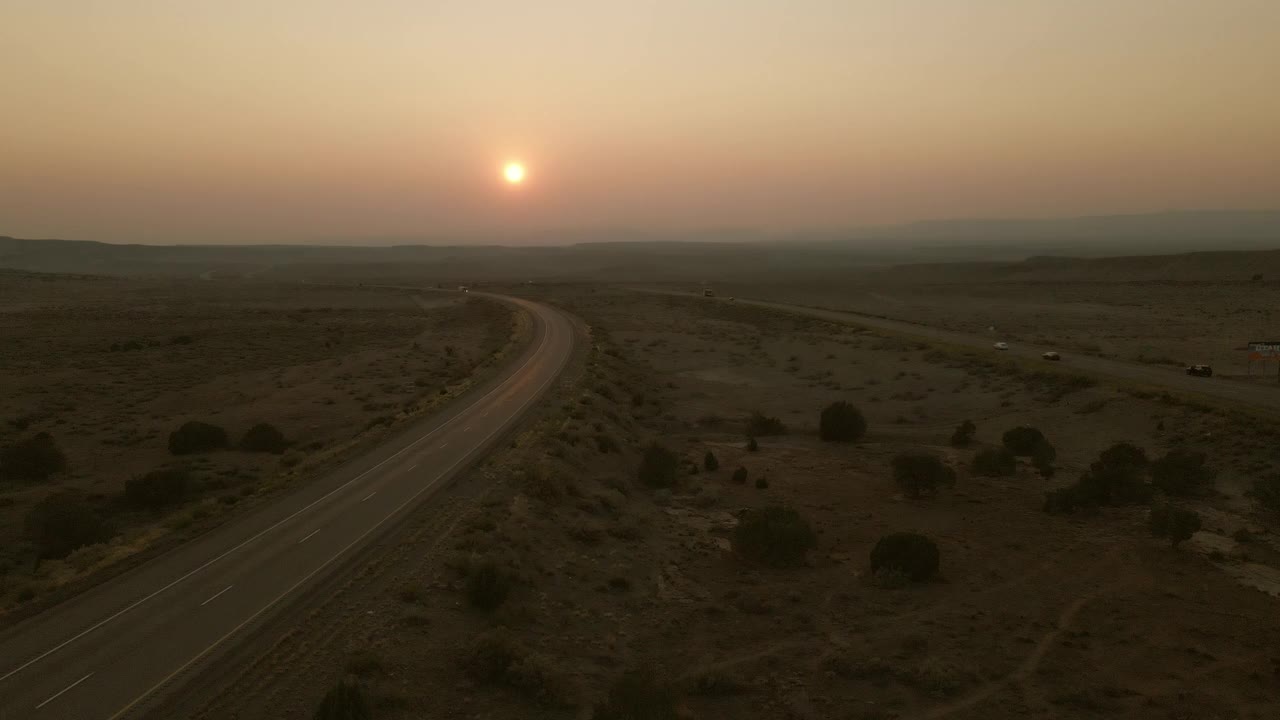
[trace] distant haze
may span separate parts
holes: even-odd
[[[556,228],[622,228],[644,235],[731,228],[770,236],[938,218],[1074,216],[1196,208],[1275,208],[1280,191],[1280,3],[1275,0],[778,0],[719,0],[442,2],[301,0],[199,2],[6,0],[0,7],[0,234],[153,243],[223,243],[406,238],[552,241]],[[519,189],[503,186],[500,166],[513,158],[527,163],[528,179]]]

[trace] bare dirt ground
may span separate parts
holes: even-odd
[[[418,297],[406,292],[381,289],[225,281],[149,281],[11,273],[0,276],[0,398],[0,448],[42,432],[49,433],[66,456],[68,469],[44,481],[0,480],[0,607],[42,596],[48,589],[134,554],[161,539],[202,529],[260,496],[342,459],[359,445],[373,441],[404,419],[450,399],[478,374],[493,368],[499,354],[513,341],[517,319],[508,307],[491,301],[446,295]],[[110,542],[83,548],[64,560],[41,562],[33,573],[31,549],[24,544],[24,517],[38,500],[64,489],[80,492],[119,532]],[[190,474],[188,495],[180,503],[154,511],[131,507],[120,498],[127,480],[161,468],[185,468]],[[168,435],[189,419],[224,427],[233,449],[205,454],[173,456],[168,447]],[[233,448],[247,428],[264,421],[282,430],[290,447],[282,453],[239,452]]]
[[[373,559],[274,648],[245,666],[197,718],[309,718],[325,691],[345,675],[358,678],[373,696],[375,718],[585,718],[626,670],[650,664],[672,685],[682,716],[697,718],[1013,718],[1017,717],[1270,718],[1280,715],[1280,668],[1275,520],[1242,494],[1252,476],[1275,471],[1274,428],[1247,417],[1035,373],[852,328],[724,304],[580,287],[540,287],[536,292],[563,305],[591,325],[591,348],[538,422],[464,482],[470,501],[425,508],[395,545]],[[1176,445],[1204,449],[1219,472],[1218,494],[1195,502],[1205,519],[1204,530],[1177,550],[1148,534],[1143,506],[1061,517],[1041,512],[1044,491],[1074,480],[1099,451],[1119,440],[1133,441],[1155,456]],[[729,539],[743,508],[789,505],[811,522],[819,540],[802,567],[773,570],[731,553]],[[1041,427],[1058,449],[1057,477],[1048,481],[1023,464],[1012,478],[973,477],[967,467],[974,450],[950,447],[951,428],[966,417],[977,423],[979,443],[999,443],[1001,432],[1020,423]],[[941,547],[941,579],[900,588],[884,587],[869,575],[867,555],[880,536],[899,530],[923,532]],[[916,450],[935,452],[959,471],[956,486],[930,499],[908,500],[894,485],[889,463],[897,453]],[[853,444],[822,443],[815,435],[819,410],[838,398],[852,401],[869,419],[867,436]],[[680,454],[683,469],[674,489],[653,491],[635,479],[640,447],[653,438]],[[500,608],[485,612],[468,601],[476,568],[490,565],[513,584]],[[744,422],[752,410],[780,418],[789,431],[746,449]],[[709,450],[720,468],[692,472]],[[1231,539],[1242,526],[1253,529],[1252,543]],[[745,484],[730,479],[739,466],[748,470]]]
[[[940,283],[883,286],[818,284],[728,285],[717,288],[724,294],[855,311],[962,331],[992,335],[993,340],[1020,341],[1059,347],[1064,352],[1086,353],[1146,362],[1179,365],[1208,362],[1222,375],[1246,377],[1250,371],[1245,348],[1247,342],[1271,340],[1280,317],[1280,283],[1262,282],[1043,282]],[[1277,363],[1254,363],[1251,371],[1258,382],[1277,382]]]

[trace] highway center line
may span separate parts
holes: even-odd
[[[234,585],[228,585],[227,587],[217,593],[200,604],[201,608],[231,589]]]
[[[443,430],[458,419],[461,412],[382,461],[286,517],[167,584],[68,639],[30,659],[21,665],[0,676],[0,681],[4,681],[94,631],[111,622],[247,545],[300,515],[339,492]],[[481,403],[513,382],[518,375],[534,362],[548,342],[550,332],[544,332],[542,340],[526,362],[501,383],[471,405]]]
[[[376,495],[376,491],[374,491],[367,496],[363,498],[360,502],[362,502],[366,501]]]
[[[302,544],[320,531],[318,527],[317,529],[313,531],[309,534],[300,540],[299,540],[297,544]]]
[[[463,428],[463,432],[467,432],[470,431],[471,427],[471,425],[468,425]]]
[[[434,485],[440,478],[448,475],[468,458],[464,457],[458,460],[439,474],[429,483],[420,488],[411,496],[348,544],[236,626],[202,650],[159,682],[112,715],[106,720],[120,720],[142,701],[206,656],[213,650],[230,638],[338,559],[406,507]],[[555,381],[568,363],[567,356],[556,371],[510,415],[514,420]],[[479,442],[481,447],[505,428],[500,426]]]
[[[51,702],[70,690],[82,683],[94,674],[91,672],[86,675],[47,699],[36,706],[36,709],[39,709]]]

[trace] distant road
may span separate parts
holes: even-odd
[[[532,344],[502,374],[443,412],[421,421],[357,460],[130,572],[0,633],[0,720],[115,720],[163,708],[163,699],[181,689],[200,668],[321,578],[343,570],[343,561],[371,543],[494,444],[552,384],[572,354],[573,329],[565,315],[539,303],[502,297],[529,312],[536,322]]]
[[[1280,384],[1250,383],[1216,377],[1206,378],[1187,376],[1184,369],[1064,352],[1060,348],[1010,342],[1008,351],[999,351],[992,347],[999,337],[978,335],[847,311],[840,311],[738,297],[732,300],[720,297],[704,298],[695,293],[650,289],[639,289],[643,292],[696,298],[708,302],[730,303],[764,308],[846,324],[852,324],[990,352],[1040,360],[1041,353],[1052,350],[1062,353],[1062,360],[1051,364],[1093,375],[1100,375],[1141,384],[1156,386],[1259,409],[1280,411]]]

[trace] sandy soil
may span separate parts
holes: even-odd
[[[345,456],[359,443],[372,441],[404,418],[445,400],[477,372],[492,367],[496,354],[512,340],[514,313],[496,302],[450,296],[415,297],[404,291],[228,281],[149,281],[10,274],[0,277],[0,335],[6,339],[0,363],[0,447],[41,432],[50,433],[66,456],[69,469],[45,482],[0,481],[0,606],[13,602],[18,593],[36,593],[135,552],[167,534],[215,521],[248,499],[289,483]],[[24,516],[39,499],[59,490],[80,490],[121,532],[111,543],[78,551],[65,561],[45,562],[31,575],[31,552],[22,544]],[[233,446],[250,426],[264,421],[281,429],[291,446],[282,454],[225,451],[177,458],[168,451],[168,435],[189,419],[225,427]],[[193,490],[184,504],[157,513],[130,508],[119,499],[127,479],[167,466],[189,468]]]
[[[275,646],[243,669],[199,718],[305,718],[342,675],[356,676],[370,689],[378,718],[582,718],[624,670],[653,663],[677,692],[683,715],[697,718],[1012,718],[1016,717],[1269,718],[1280,715],[1280,627],[1274,621],[1280,588],[1269,582],[1280,562],[1273,517],[1259,513],[1241,491],[1258,472],[1275,472],[1272,430],[1240,416],[1096,386],[1061,386],[998,365],[844,327],[721,304],[595,289],[539,287],[592,326],[592,350],[538,423],[466,481],[470,502],[425,509],[414,527]],[[1145,532],[1145,508],[1107,510],[1092,516],[1051,516],[1040,511],[1044,491],[1074,479],[1098,452],[1119,439],[1135,442],[1155,455],[1177,445],[1205,449],[1219,470],[1219,495],[1198,502],[1205,530],[1176,550]],[[787,504],[802,513],[819,533],[804,567],[780,570],[756,566],[729,552],[729,537],[742,508]],[[979,442],[997,442],[1004,429],[1027,422],[1043,429],[1058,449],[1058,476],[1048,481],[1024,465],[1012,479],[975,478],[966,470],[973,450],[950,448],[946,438],[965,417],[977,422]],[[924,532],[942,549],[941,579],[891,590],[868,577],[868,553],[878,538],[898,529]],[[889,462],[900,451],[936,452],[959,470],[957,486],[930,500],[908,501],[893,485]],[[652,491],[635,481],[639,447],[652,438],[679,452],[687,468],[714,452],[720,469],[686,474],[672,491]],[[865,411],[871,429],[862,441],[848,445],[821,443],[815,433],[818,411],[834,399],[849,399]],[[491,614],[467,606],[466,574],[488,559],[515,582],[507,602]],[[761,439],[758,453],[744,448],[744,420],[755,409],[782,419],[789,433]],[[475,672],[477,652],[498,647],[513,664],[498,676]],[[1244,546],[1229,536],[1247,525],[1258,538]],[[748,483],[731,482],[737,467],[748,469]]]

